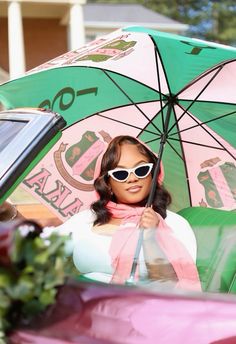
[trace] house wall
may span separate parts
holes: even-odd
[[[67,27],[60,24],[60,19],[43,19],[23,18],[24,38],[26,62],[26,70],[29,70],[53,58],[64,53],[68,50],[67,45]],[[1,18],[0,23],[0,65],[5,71],[9,71],[8,58],[7,24],[7,18]]]
[[[128,5],[130,11],[129,16],[124,15],[124,8],[116,4],[106,4],[106,10],[102,10],[103,4],[87,4],[84,6],[83,17],[80,16],[81,7],[87,0],[78,0],[75,2],[68,0],[19,0],[20,7],[16,7],[14,15],[18,15],[20,19],[23,18],[23,33],[25,45],[25,57],[22,51],[19,54],[18,60],[14,62],[14,56],[10,56],[11,63],[17,64],[19,74],[24,70],[24,58],[26,61],[26,71],[70,50],[70,46],[76,47],[78,42],[78,48],[85,38],[86,42],[113,31],[120,27],[137,24],[136,21],[140,20],[140,11],[145,14],[143,18],[145,26],[149,27],[148,22],[154,28],[159,30],[163,27],[168,31],[177,33],[187,29],[187,26],[153,12],[143,8],[141,5]],[[9,71],[8,40],[7,16],[9,15],[9,4],[15,1],[7,0],[0,0],[0,82],[3,81],[2,74]],[[81,24],[84,24],[85,36],[81,41]],[[14,22],[14,16],[11,16],[11,28]],[[119,9],[114,18],[114,8]],[[13,71],[11,74],[14,77],[19,75]],[[19,43],[21,38],[17,37]],[[11,40],[14,41],[14,34]],[[121,21],[117,21],[119,16]],[[70,34],[66,31],[70,29]],[[76,16],[72,15],[76,12]],[[78,32],[77,37],[75,32]]]
[[[0,18],[0,67],[6,71],[8,72],[9,71],[8,62],[8,35],[7,22],[7,18]]]

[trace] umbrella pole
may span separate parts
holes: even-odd
[[[165,144],[167,140],[168,134],[168,129],[170,118],[172,106],[172,102],[169,102],[168,106],[166,119],[164,125],[164,132],[161,138],[160,146],[158,154],[158,159],[156,164],[155,167],[152,180],[151,188],[147,202],[146,207],[150,207],[152,205],[155,194],[156,186],[156,181],[160,171],[160,166],[163,153]],[[131,271],[129,278],[127,279],[125,284],[127,285],[131,285],[135,284],[135,275],[138,263],[140,253],[143,241],[143,233],[144,229],[143,228],[139,228],[139,235],[132,264]]]

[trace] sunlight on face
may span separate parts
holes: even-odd
[[[146,177],[142,179],[135,176],[135,174],[131,173],[128,179],[124,182],[120,182],[116,181],[110,177],[109,181],[112,191],[116,198],[117,203],[134,204],[140,203],[142,201],[147,197],[150,191],[152,178],[151,173]],[[137,166],[141,164],[149,162],[148,158],[144,155],[139,152],[138,148],[134,145],[126,143],[121,146],[121,155],[117,167],[124,168],[132,168]]]

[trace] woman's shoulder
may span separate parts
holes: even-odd
[[[165,220],[171,222],[175,223],[175,222],[182,224],[189,225],[188,221],[182,216],[172,211],[168,210],[167,211],[167,216]]]
[[[69,219],[68,218],[67,222],[70,221],[76,221],[84,219],[89,220],[94,220],[95,215],[91,209],[90,208],[86,208],[88,209],[85,209],[79,212],[74,215]]]
[[[195,261],[196,261],[197,245],[195,235],[193,230],[188,221],[182,216],[169,210],[167,210],[167,216],[165,220],[167,224],[167,225],[171,227],[173,231],[175,236],[184,244]]]
[[[173,230],[177,235],[187,235],[194,236],[194,233],[192,228],[187,220],[182,216],[169,210],[167,210],[167,216],[165,220],[166,222]]]
[[[74,231],[78,229],[79,228],[77,227],[84,228],[93,224],[95,218],[95,214],[93,213],[91,209],[87,209],[83,210],[74,215],[57,228],[61,231],[69,233]]]

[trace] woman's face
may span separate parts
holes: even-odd
[[[134,204],[140,203],[142,201],[147,197],[150,191],[152,178],[151,172],[147,177],[143,178],[139,178],[135,176],[135,174],[131,172],[127,180],[123,182],[119,182],[115,180],[111,177],[109,177],[109,184],[116,199],[117,203]],[[148,158],[139,152],[138,148],[134,145],[126,143],[121,146],[121,152],[120,159],[118,163],[117,168],[133,168],[141,164],[149,163]]]

